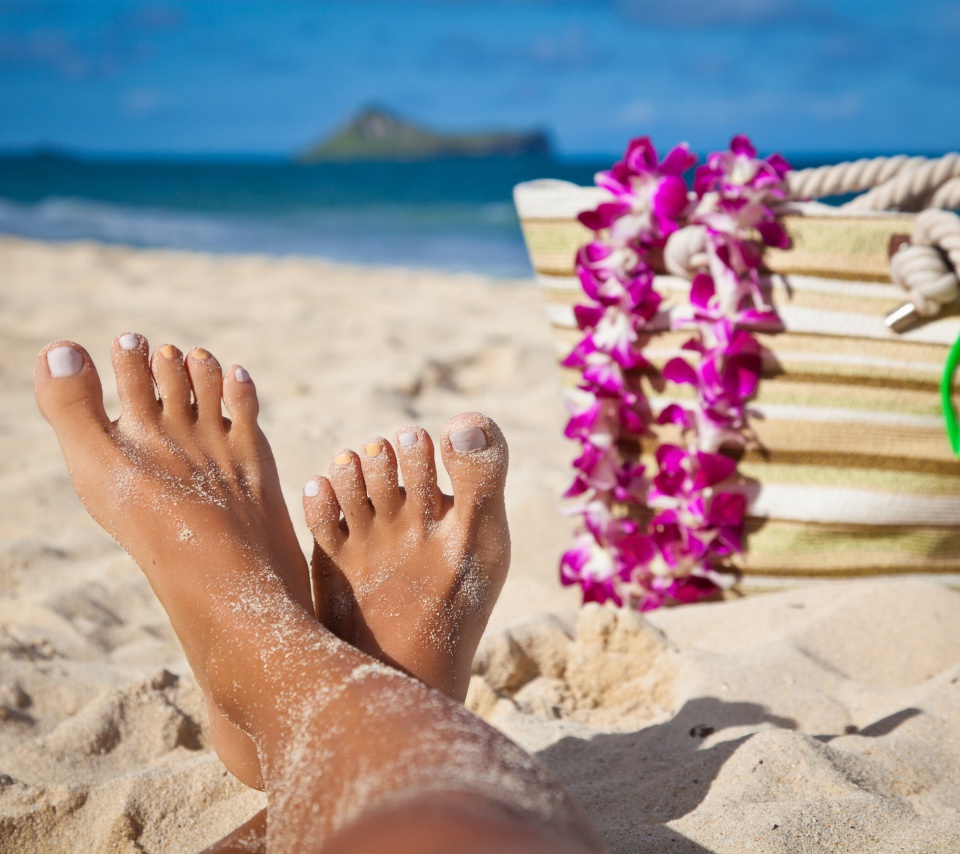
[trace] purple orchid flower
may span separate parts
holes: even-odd
[[[744,550],[743,529],[748,502],[733,481],[737,464],[719,449],[747,443],[748,403],[756,393],[764,360],[755,331],[779,332],[782,326],[762,287],[762,246],[786,248],[790,239],[776,218],[777,207],[786,197],[787,161],[776,155],[761,160],[747,136],[735,136],[728,151],[711,154],[695,175],[692,195],[682,175],[697,162],[685,145],[675,147],[661,161],[648,137],[631,140],[623,159],[595,179],[612,197],[578,218],[598,236],[577,253],[576,270],[587,302],[573,309],[582,337],[563,364],[580,370],[587,402],[572,409],[564,434],[580,443],[581,452],[574,462],[575,478],[566,494],[577,503],[568,511],[581,518],[582,531],[561,562],[561,581],[582,586],[584,601],[626,603],[641,610],[702,599],[730,584],[729,561]],[[624,372],[651,367],[643,354],[651,322],[661,308],[651,261],[673,231],[688,224],[705,227],[707,269],[693,278],[687,312],[676,319],[674,326],[692,326],[694,334],[682,347],[691,359],[672,358],[662,370],[666,381],[691,386],[695,400],[664,406],[655,421],[678,426],[688,447],[663,443],[656,452],[657,471],[650,480],[644,464],[622,460],[619,443],[624,432],[644,436],[654,415],[638,384]],[[658,508],[647,531],[614,510],[614,505],[641,504],[651,500]]]
[[[777,154],[763,160],[757,158],[757,152],[747,136],[738,135],[733,138],[729,151],[714,153],[708,156],[706,164],[697,169],[694,179],[694,192],[701,197],[711,191],[717,191],[729,198],[736,198],[764,191],[781,199],[785,197],[784,180],[791,167],[783,157]]]
[[[687,187],[682,175],[697,162],[686,144],[676,146],[658,163],[657,153],[648,137],[640,137],[630,142],[623,160],[619,161],[609,170],[598,173],[595,179],[597,186],[607,190],[616,198],[618,204],[628,204],[634,214],[650,216],[652,225],[660,236],[668,235],[677,229],[679,220],[690,204]]]

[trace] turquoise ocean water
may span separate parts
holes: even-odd
[[[0,232],[52,241],[86,239],[144,247],[171,247],[221,253],[300,254],[353,263],[417,267],[474,272],[508,278],[532,275],[511,198],[512,186],[521,181],[550,177],[590,185],[594,174],[616,158],[562,161],[547,157],[456,159],[411,163],[300,164],[284,160],[88,160],[48,154],[0,156]],[[799,167],[849,158],[806,158],[792,161]]]

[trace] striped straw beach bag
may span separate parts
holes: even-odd
[[[715,552],[728,558],[720,588],[747,593],[819,579],[918,573],[960,587],[960,463],[951,444],[957,433],[952,407],[941,404],[951,396],[960,334],[960,218],[950,212],[960,207],[960,154],[935,159],[902,156],[861,161],[800,171],[781,170],[782,192],[772,210],[782,234],[758,241],[757,279],[780,322],[779,329],[752,328],[758,347],[756,386],[749,384],[749,425],[740,448],[718,448],[737,461],[731,491],[746,499],[742,525],[723,547],[722,520],[709,529]],[[692,372],[669,366],[681,355],[697,368],[688,328],[677,322],[703,288],[712,288],[716,273],[704,257],[704,226],[686,226],[679,215],[645,244],[654,247],[645,257],[658,299],[632,336],[643,343],[642,360],[621,361],[626,384],[641,390],[651,414],[641,429],[622,419],[613,449],[623,467],[643,466],[648,501],[620,502],[616,488],[583,481],[571,494],[605,492],[613,518],[634,520],[627,532],[663,545],[649,526],[662,494],[672,449],[684,446],[680,416],[698,394]],[[583,265],[611,257],[601,241],[616,227],[615,216],[632,216],[631,199],[610,214],[604,208],[624,201],[609,189],[630,185],[629,150],[626,159],[590,189],[548,179],[518,185],[513,192],[527,248],[552,323],[566,400],[576,420],[589,404],[591,384],[583,382],[588,358],[574,358],[587,329],[597,330],[599,313],[586,310]],[[564,561],[587,591],[584,573],[619,572],[621,587],[630,588],[632,569],[588,555]],[[676,150],[660,164],[656,186],[670,217],[669,187],[663,181]],[[652,560],[653,546],[638,546],[634,564]],[[702,483],[709,483],[710,453],[700,454]],[[688,588],[672,586],[669,598],[691,602]],[[628,596],[610,592],[585,598],[625,600]],[[672,209],[697,204],[682,196]],[[709,565],[699,574],[716,580]],[[813,200],[833,197],[832,206]]]

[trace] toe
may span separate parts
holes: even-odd
[[[303,493],[303,504],[306,523],[320,549],[328,555],[334,555],[346,541],[346,535],[340,525],[341,509],[332,485],[325,477],[317,476],[306,483]]]
[[[192,408],[190,379],[187,373],[182,352],[172,344],[166,344],[153,354],[152,365],[153,374],[160,394],[164,419],[177,423],[192,422],[195,416]]]
[[[505,481],[508,465],[508,451],[506,442],[500,429],[492,420],[479,413],[464,413],[449,420],[443,427],[441,437],[441,454],[445,468],[449,473],[454,492],[455,506],[468,510],[472,507],[478,507],[493,500],[502,502]]]
[[[360,461],[367,492],[377,518],[391,519],[396,515],[403,503],[403,496],[399,489],[398,480],[398,467],[396,455],[393,448],[387,440],[381,437],[373,437],[363,444]]]
[[[223,378],[221,368],[216,358],[208,351],[202,348],[196,348],[191,351],[186,360],[187,369],[196,402],[198,423],[221,428],[223,424],[222,407]]]
[[[76,442],[89,445],[104,441],[109,434],[110,422],[103,407],[102,388],[96,368],[85,349],[72,342],[58,341],[49,345],[40,353],[35,370],[35,396],[41,412],[54,429],[65,452]]]
[[[233,365],[226,373],[223,383],[223,399],[235,429],[249,430],[256,426],[256,422],[259,411],[259,404],[256,388],[248,371],[241,366]]]
[[[365,530],[373,520],[373,511],[368,495],[358,455],[351,450],[345,450],[334,457],[329,467],[328,476],[345,519],[349,533],[354,533]]]
[[[149,348],[146,339],[137,333],[126,333],[117,337],[114,341],[111,354],[121,405],[121,425],[128,429],[136,424],[154,424],[160,416],[161,409],[156,394],[153,377],[149,363]]]
[[[394,446],[396,450],[406,496],[405,501],[411,503],[426,516],[433,517],[439,515],[442,504],[442,495],[437,485],[436,467],[434,457],[434,447],[430,436],[421,427],[410,427],[399,430],[395,436]]]
[[[326,478],[318,476],[308,481],[304,489],[303,500],[306,521],[315,541],[310,571],[314,611],[317,618],[325,627],[342,637],[350,630],[349,622],[354,600],[351,585],[341,567],[337,556],[347,539],[347,532],[340,522],[341,509],[332,486]]]

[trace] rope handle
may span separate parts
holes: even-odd
[[[915,212],[931,207],[951,210],[960,208],[960,152],[951,152],[939,158],[914,157],[903,155],[865,159],[791,172],[787,177],[790,199],[812,199],[854,193],[862,194],[841,206],[845,209],[868,211],[893,210]]]

